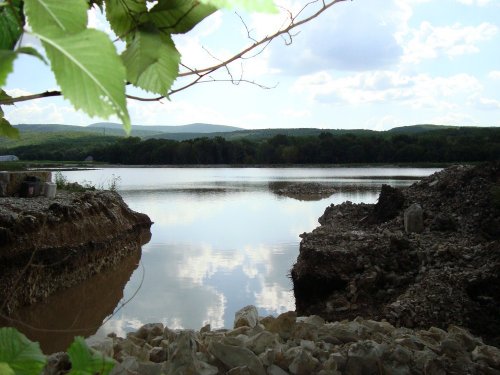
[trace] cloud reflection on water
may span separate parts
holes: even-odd
[[[132,208],[149,214],[154,222],[152,242],[143,247],[143,261],[146,272],[143,286],[133,301],[122,310],[105,329],[123,332],[136,328],[139,322],[162,322],[172,328],[199,328],[207,322],[214,327],[231,326],[236,310],[245,305],[255,304],[262,315],[275,314],[294,309],[294,303],[291,280],[287,276],[298,254],[299,240],[298,234],[311,230],[318,225],[317,220],[326,206],[339,200],[367,201],[375,199],[377,193],[365,193],[350,192],[318,201],[300,201],[289,198],[277,197],[266,191],[243,191],[201,195],[197,194],[162,191],[148,194],[137,193],[123,194],[126,200]],[[132,278],[125,290],[125,295],[131,294],[137,286],[138,281]]]

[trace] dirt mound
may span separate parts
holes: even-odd
[[[97,191],[75,192],[59,191],[54,199],[44,197],[28,198],[0,197],[0,312],[11,312],[19,306],[30,304],[42,300],[59,289],[66,288],[90,277],[117,263],[125,257],[140,250],[140,246],[149,240],[151,221],[147,215],[132,211],[117,193],[106,191]]]
[[[303,235],[298,259],[292,270],[297,312],[301,314],[317,314],[331,321],[360,316],[371,319],[385,319],[397,326],[427,328],[431,326],[447,328],[450,323],[465,326],[495,345],[500,344],[500,163],[493,162],[474,167],[454,166],[432,175],[399,192],[404,199],[397,212],[385,215],[381,210],[381,201],[389,202],[389,208],[394,209],[394,199],[380,199],[378,205],[344,203],[330,206],[319,220],[322,225],[311,233]],[[406,233],[404,229],[404,211],[415,202],[423,208],[423,233]],[[374,216],[382,219],[373,221]]]

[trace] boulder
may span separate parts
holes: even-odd
[[[278,333],[281,338],[285,340],[289,339],[295,331],[296,325],[297,313],[290,311],[280,314],[276,319],[271,319],[267,321],[266,329],[274,333]]]
[[[267,368],[267,375],[289,375],[289,373],[285,371],[278,366],[274,365],[272,365]]]
[[[149,360],[152,362],[157,363],[161,363],[167,360],[167,353],[164,347],[153,347],[149,352]]]
[[[180,331],[174,342],[170,344],[168,360],[164,365],[166,375],[183,375],[187,374],[200,375],[217,375],[219,370],[215,367],[198,359],[196,355],[197,350],[196,337],[194,331]]]
[[[500,350],[499,348],[487,345],[480,345],[475,348],[472,352],[472,359],[477,362],[481,362],[486,364],[491,367],[497,370],[500,370]]]
[[[292,362],[289,366],[290,373],[294,375],[306,375],[313,374],[315,369],[319,366],[319,361],[315,358],[306,350],[300,349],[298,353],[295,357]]]
[[[219,360],[230,369],[235,368],[233,367],[247,366],[250,371],[251,375],[266,375],[266,372],[260,360],[253,352],[246,348],[240,347],[214,342],[210,344],[209,351],[213,356]]]
[[[423,230],[423,211],[420,205],[415,203],[406,209],[404,213],[404,226],[406,233],[421,233]]]
[[[262,353],[267,349],[271,349],[279,347],[278,335],[274,333],[268,331],[264,331],[260,333],[251,337],[246,341],[244,345],[253,352],[258,355]]]
[[[147,342],[151,341],[155,337],[163,335],[164,329],[164,325],[161,323],[147,323],[139,328],[139,329],[135,334],[135,336],[146,341]]]
[[[386,350],[385,345],[376,343],[375,341],[368,340],[364,341],[358,342],[350,346],[348,353],[348,358],[345,369],[344,374],[348,375],[369,374],[374,373],[373,370],[381,368],[382,356]]]
[[[234,328],[242,327],[243,326],[247,326],[252,328],[256,326],[258,322],[258,312],[255,306],[249,305],[239,310],[235,313]]]

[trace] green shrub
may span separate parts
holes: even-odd
[[[39,375],[47,362],[47,358],[42,352],[38,343],[32,342],[24,335],[12,327],[0,328],[0,374],[4,375]],[[74,341],[67,350],[72,366],[69,375],[94,375],[96,374],[105,375],[109,374],[115,364],[114,360],[103,355],[89,348],[82,337],[75,337]]]

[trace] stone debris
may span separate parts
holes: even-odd
[[[450,326],[446,331],[435,327],[424,330],[397,328],[385,321],[379,322],[360,318],[328,323],[315,316],[299,317],[292,311],[276,317],[259,318],[255,327],[243,326],[230,330],[224,329],[214,331],[170,330],[166,328],[159,336],[155,336],[161,324],[148,324],[123,339],[112,334],[108,337],[87,339],[92,347],[117,360],[111,375],[139,374],[144,375],[215,375],[219,374],[242,375],[312,375],[371,374],[500,374],[500,348],[485,345],[481,339],[472,335],[462,327]],[[68,369],[67,356],[57,352],[51,358],[44,374],[55,374],[54,369]],[[304,340],[304,324],[308,333],[314,340]],[[274,332],[278,326],[286,330],[285,334]],[[110,340],[114,343],[110,352]],[[262,345],[254,345],[262,340]],[[276,326],[276,322],[284,323]]]

